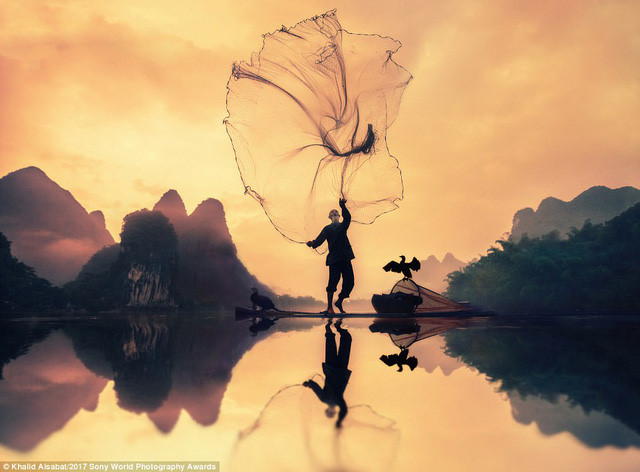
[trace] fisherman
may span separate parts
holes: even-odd
[[[340,222],[340,212],[336,209],[332,209],[329,214],[332,223],[324,227],[317,238],[306,243],[308,247],[317,248],[326,240],[328,244],[328,253],[326,259],[326,264],[329,268],[329,280],[326,288],[327,294],[327,309],[321,313],[331,314],[335,313],[332,305],[334,293],[336,292],[338,282],[342,277],[342,287],[335,305],[341,313],[345,313],[343,306],[344,299],[348,298],[354,286],[354,275],[351,260],[355,258],[353,251],[347,236],[347,231],[351,221],[351,215],[346,206],[346,199],[341,198],[338,203],[342,211],[343,222]]]

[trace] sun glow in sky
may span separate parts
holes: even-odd
[[[399,209],[380,218],[373,226],[352,225],[351,238],[356,254],[356,298],[389,288],[395,279],[378,268],[401,253],[422,258],[452,252],[460,259],[473,259],[510,228],[513,212],[525,206],[535,206],[547,195],[569,200],[593,185],[616,187],[640,184],[640,3],[633,1],[413,1],[401,2],[365,1],[340,2],[337,13],[343,27],[351,32],[388,34],[404,43],[395,59],[415,76],[406,91],[397,120],[389,130],[388,143],[403,172],[405,195]],[[332,2],[164,1],[4,0],[0,6],[0,175],[34,164],[74,195],[87,210],[103,210],[111,233],[117,238],[124,214],[153,205],[169,187],[181,194],[189,211],[208,196],[222,200],[238,252],[249,270],[274,289],[295,294],[322,295],[326,281],[324,259],[303,246],[287,242],[270,225],[260,207],[244,191],[224,126],[226,85],[234,61],[245,60],[261,46],[261,35],[336,7]]]

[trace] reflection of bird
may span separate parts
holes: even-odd
[[[384,266],[383,269],[388,272],[390,271],[403,274],[405,278],[412,278],[411,270],[416,271],[420,270],[421,266],[420,261],[414,257],[410,262],[406,262],[406,259],[404,255],[400,255],[401,262],[391,261]]]
[[[398,365],[398,372],[402,372],[403,368],[403,365],[407,365],[412,371],[417,367],[418,361],[415,356],[408,357],[408,349],[401,349],[401,352],[398,354],[384,355],[380,356],[380,360],[389,366]]]
[[[272,309],[275,310],[276,308],[272,300],[265,296],[259,294],[257,288],[253,287],[252,292],[250,299],[253,305],[253,309],[256,310],[256,306],[261,308],[263,310],[268,310]]]
[[[252,333],[251,336],[257,336],[257,333],[261,331],[266,331],[275,324],[275,321],[279,318],[271,318],[266,317],[262,318],[255,318],[252,320],[252,324],[249,328],[249,331]]]

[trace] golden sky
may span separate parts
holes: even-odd
[[[350,237],[356,254],[356,298],[389,289],[395,278],[378,268],[401,253],[422,258],[451,252],[465,261],[475,257],[510,228],[513,212],[551,195],[568,200],[592,185],[640,185],[640,2],[634,1],[352,1],[205,1],[113,0],[106,2],[79,0],[3,0],[0,6],[0,175],[34,164],[74,195],[87,210],[103,210],[111,233],[117,238],[124,214],[154,204],[169,187],[178,190],[190,212],[203,199],[214,196],[224,202],[231,231],[243,261],[262,281],[284,292],[322,296],[326,282],[325,260],[305,247],[286,241],[271,227],[257,202],[245,196],[224,124],[226,84],[234,61],[245,60],[262,45],[260,35],[334,8],[344,28],[352,32],[388,34],[404,43],[395,59],[415,76],[405,93],[399,114],[387,137],[391,153],[398,158],[404,176],[405,196],[398,210],[383,216],[371,226],[352,225]]]

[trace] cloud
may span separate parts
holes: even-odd
[[[166,187],[159,185],[150,185],[146,183],[141,179],[135,179],[134,182],[136,188],[143,192],[148,193],[154,197],[158,198],[164,194],[167,190]]]
[[[477,0],[384,2],[356,0],[341,3],[337,15],[348,32],[388,34],[404,43],[396,59],[414,75],[388,137],[390,150],[399,160],[405,184],[405,198],[398,209],[364,230],[356,254],[362,262],[395,256],[396,247],[423,257],[451,252],[461,259],[473,258],[510,227],[513,212],[551,195],[568,200],[592,185],[636,185],[640,178],[640,70],[637,20],[640,16],[640,3],[624,1],[601,2],[511,1],[482,2]],[[207,197],[230,196],[245,198],[228,137],[224,130],[226,84],[233,61],[245,60],[262,45],[260,35],[335,7],[327,1],[297,3],[220,1],[215,3],[193,0],[179,3],[164,1],[114,2],[7,0],[0,18],[0,173],[37,164],[90,208],[104,210],[110,232],[117,235],[124,213],[153,205],[165,189],[178,189],[189,211]],[[281,264],[282,258],[304,259],[299,247],[274,237],[270,252],[259,261],[265,282],[287,287],[292,284],[275,276],[268,281],[269,267]],[[229,212],[229,220],[238,230],[262,214],[243,209],[237,216]],[[252,254],[258,237],[233,233],[241,254]],[[96,160],[94,169],[72,171],[74,154]],[[252,230],[271,232],[267,224]]]

